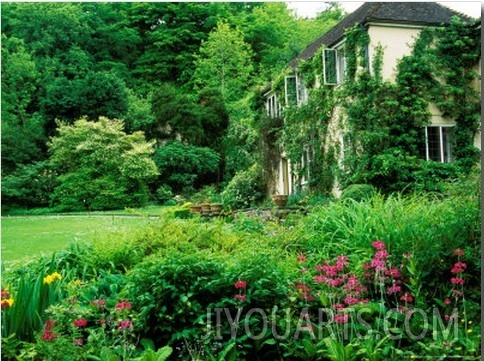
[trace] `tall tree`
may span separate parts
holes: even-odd
[[[24,42],[20,39],[9,37],[2,33],[1,71],[2,69],[1,88],[2,150],[1,155],[3,176],[15,170],[17,166],[41,159],[45,149],[43,145],[45,141],[42,117],[36,113],[32,113],[30,109],[34,100],[38,79],[38,73],[34,62],[24,47]]]
[[[209,35],[207,41],[203,41],[195,60],[196,69],[194,75],[194,82],[199,89],[215,89],[221,94],[222,98],[229,109],[231,104],[242,98],[251,85],[250,78],[253,68],[251,59],[252,53],[249,45],[244,42],[242,32],[237,28],[231,28],[226,22],[220,22],[214,30]]]

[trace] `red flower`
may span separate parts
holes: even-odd
[[[53,340],[57,338],[58,336],[58,335],[54,333],[49,329],[45,329],[41,337],[41,339],[48,342]]]
[[[464,279],[459,277],[454,277],[456,278],[451,278],[451,283],[454,284],[459,284],[463,285],[464,283]]]
[[[413,298],[412,296],[409,292],[405,292],[404,295],[401,296],[400,299],[402,301],[409,303],[413,302]]]
[[[116,304],[115,308],[116,310],[131,309],[131,304],[128,302],[120,302]]]
[[[77,319],[73,321],[74,326],[79,327],[79,328],[86,327],[88,322],[87,321],[86,319],[82,318],[81,319]]]
[[[235,295],[234,298],[235,301],[242,301],[242,302],[246,300],[246,295]]]
[[[300,253],[297,258],[298,263],[299,262],[303,262],[306,261],[307,257],[304,254]]]
[[[3,289],[1,289],[1,299],[4,299],[9,298],[9,292],[7,290]]]
[[[464,256],[464,252],[459,248],[453,251],[454,256],[455,255],[460,256]]]
[[[247,285],[245,281],[240,280],[235,283],[235,288],[238,289],[245,289]]]
[[[125,320],[121,321],[118,321],[118,329],[120,330],[124,329],[128,329],[129,328],[130,332],[133,329],[132,324],[133,323],[129,320]]]
[[[451,271],[451,273],[456,274],[456,273],[460,273],[464,272],[467,267],[467,265],[463,262],[456,262],[453,267]]]
[[[3,309],[7,307],[10,307],[10,303],[6,300],[2,300],[0,304],[2,310]]]
[[[398,285],[394,283],[391,285],[393,286],[387,287],[387,294],[390,295],[394,293],[397,293],[401,291],[401,286]]]
[[[399,278],[401,275],[400,271],[398,269],[394,268],[391,269],[386,271],[385,273],[390,276],[394,278]]]

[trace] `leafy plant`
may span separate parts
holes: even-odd
[[[226,186],[222,193],[223,204],[230,209],[247,208],[255,204],[255,202],[262,199],[263,195],[263,188],[260,169],[257,165],[253,165],[247,170],[238,172]]]

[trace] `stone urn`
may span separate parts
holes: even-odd
[[[287,203],[288,199],[288,196],[286,195],[273,195],[272,198],[273,203],[277,206],[280,207],[285,207]]]

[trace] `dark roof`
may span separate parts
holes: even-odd
[[[301,59],[306,60],[311,58],[321,46],[325,45],[329,47],[342,40],[346,29],[350,28],[356,24],[365,25],[372,22],[427,26],[434,26],[449,23],[453,16],[459,16],[465,21],[471,21],[471,18],[437,3],[431,2],[367,2],[346,17],[326,33],[309,45],[295,58],[290,62],[289,66],[294,68]]]
[[[459,16],[463,21],[472,22],[472,18],[434,2],[366,2],[361,6],[342,20],[327,32],[310,44],[287,65],[292,68],[296,68],[300,60],[307,60],[313,57],[320,48],[324,45],[330,47],[342,40],[346,29],[350,28],[357,24],[364,26],[371,22],[380,23],[409,25],[424,26],[437,26],[443,24],[448,24],[453,16]],[[263,89],[263,94],[271,90],[271,84],[269,84]]]

